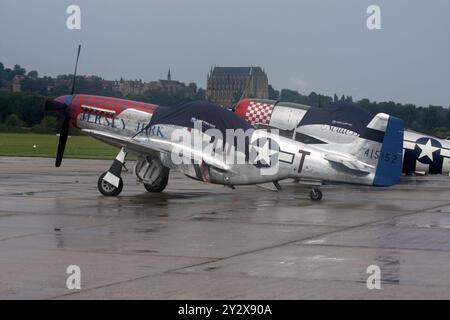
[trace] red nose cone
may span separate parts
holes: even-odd
[[[61,103],[65,103],[68,96],[69,95],[63,95],[65,96],[60,96],[54,99],[54,100],[59,102]]]
[[[245,115],[249,108],[251,104],[252,99],[244,99],[239,101],[235,108],[235,113],[240,117],[244,119],[245,119]]]
[[[242,99],[237,105],[234,112],[248,123],[252,125],[269,125],[274,107],[274,105],[271,101],[254,99]]]

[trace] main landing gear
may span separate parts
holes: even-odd
[[[161,172],[159,177],[155,182],[151,183],[143,183],[145,188],[148,192],[154,193],[158,193],[163,191],[166,187],[168,183],[169,175],[169,169],[164,167]]]
[[[147,156],[148,157],[139,157],[134,168],[134,173],[138,181],[144,184],[145,189],[149,192],[154,193],[158,193],[163,191],[166,187],[168,183],[170,169],[164,166],[158,158],[151,157]]]
[[[145,157],[139,157],[134,168],[134,173],[138,181],[144,184],[145,189],[149,192],[154,193],[162,192],[166,187],[168,183],[170,169],[162,165],[161,161],[157,158]],[[127,154],[124,148],[122,148],[112,164],[109,170],[100,175],[97,185],[100,193],[105,196],[118,196],[121,192],[123,188],[123,181],[121,177],[121,173],[124,166],[126,154]]]
[[[322,198],[322,194],[321,190],[317,187],[313,187],[310,192],[310,196],[311,200],[316,201],[320,201]]]

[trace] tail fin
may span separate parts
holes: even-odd
[[[399,182],[402,170],[404,122],[400,119],[383,113],[378,113],[372,120],[361,134],[358,140],[354,144],[350,152],[354,157],[363,162],[375,167],[375,171],[373,183],[374,186],[389,186]]]

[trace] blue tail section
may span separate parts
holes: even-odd
[[[403,153],[403,146],[404,124],[403,120],[395,117],[389,116],[389,118],[384,137],[376,169],[375,176],[373,183],[374,186],[390,186],[396,184],[400,181],[400,177],[402,173]]]

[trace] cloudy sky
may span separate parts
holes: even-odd
[[[264,67],[269,77],[269,82],[276,88],[291,88],[307,94],[311,91],[327,94],[350,95],[357,99],[365,97],[378,101],[391,100],[422,105],[450,105],[450,1],[446,0],[271,0],[69,0],[0,0],[0,61],[10,67],[17,62],[28,70],[35,69],[42,75],[53,75],[72,72],[77,43],[83,46],[79,69],[80,74],[96,74],[108,79],[140,79],[147,81],[164,78],[170,66],[173,78],[185,82],[193,81],[205,88],[207,73],[212,65],[227,66],[240,66],[257,65]],[[81,30],[66,29],[66,9],[72,3],[81,7]],[[368,30],[366,9],[372,3],[381,7],[381,30]]]

